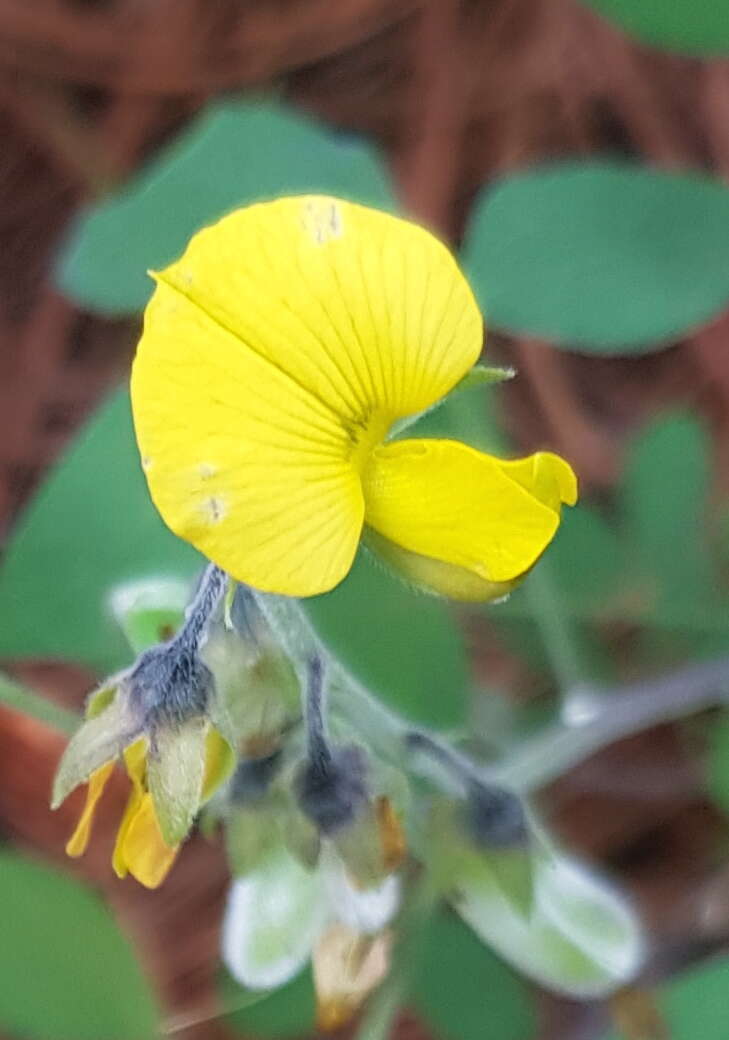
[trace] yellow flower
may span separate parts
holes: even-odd
[[[549,452],[507,463],[452,440],[386,440],[392,427],[440,401],[471,370],[482,348],[483,322],[472,294],[449,251],[424,228],[380,212],[334,198],[308,196],[280,199],[239,210],[194,236],[180,260],[158,273],[131,379],[137,438],[152,498],[168,526],[235,578],[264,591],[307,597],[333,588],[348,574],[363,530],[383,553],[422,584],[467,599],[493,599],[529,570],[556,533],[561,503],[575,503],[576,481],[569,464]]]
[[[154,809],[151,795],[146,788],[146,741],[139,740],[124,751],[124,761],[133,786],[117,835],[112,861],[113,868],[118,877],[123,878],[129,873],[148,888],[157,888],[165,878],[175,859],[179,845],[171,846],[164,841]],[[76,828],[66,846],[68,856],[79,857],[86,851],[91,832],[96,807],[111,774],[114,763],[110,762],[99,768],[89,779],[85,806]]]
[[[112,865],[120,879],[130,874],[148,888],[156,888],[167,875],[196,812],[226,778],[234,765],[230,745],[204,717],[192,717],[173,723],[155,725],[152,731],[147,733],[134,712],[133,698],[122,681],[118,687],[104,687],[90,698],[86,719],[64,752],[54,784],[53,807],[57,807],[82,781],[87,783],[86,801],[75,829],[66,846],[67,855],[78,858],[86,851],[97,807],[118,757],[122,757],[132,788],[117,834]]]

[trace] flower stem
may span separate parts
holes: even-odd
[[[729,701],[729,656],[710,661],[695,663],[666,676],[607,689],[595,688],[591,690],[594,709],[580,724],[556,724],[516,746],[497,767],[499,775],[505,784],[523,791],[536,789],[552,781],[601,749],[619,740],[663,723],[674,721]]]
[[[308,661],[307,682],[302,692],[304,717],[306,725],[307,744],[309,760],[316,770],[323,773],[331,763],[332,753],[327,739],[326,712],[326,690],[324,680],[324,668],[322,658],[318,654]]]
[[[433,735],[420,731],[410,731],[405,734],[404,743],[411,750],[423,752],[429,756],[449,773],[462,789],[464,795],[473,784],[482,784],[481,772],[471,759]]]
[[[581,686],[581,695],[590,699],[594,709],[576,724],[556,724],[507,750],[501,760],[484,766],[473,762],[435,735],[415,734],[407,722],[387,708],[329,655],[296,600],[255,593],[256,599],[275,634],[295,662],[310,661],[315,655],[327,662],[332,705],[356,731],[365,736],[372,751],[399,768],[402,764],[403,743],[428,741],[442,765],[456,762],[464,777],[466,767],[478,783],[493,787],[502,786],[521,795],[538,789],[614,741],[668,721],[672,721],[719,704],[729,704],[729,656],[698,663],[657,679],[604,689]],[[570,677],[580,673],[571,667],[564,668]]]
[[[529,576],[525,584],[525,588],[532,614],[539,630],[553,674],[564,696],[586,678],[577,648],[578,640],[563,609],[563,605],[554,587],[548,561],[542,561]]]
[[[203,633],[212,614],[225,591],[228,583],[228,575],[214,564],[210,563],[204,572],[197,591],[195,597],[186,609],[186,621],[175,638],[181,644],[197,650]]]

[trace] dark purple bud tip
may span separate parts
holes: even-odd
[[[524,846],[528,843],[529,831],[523,803],[517,795],[505,789],[474,783],[470,787],[464,809],[466,827],[477,844],[492,848],[504,848]]]
[[[300,769],[295,780],[295,788],[301,810],[315,825],[322,834],[330,836],[353,822],[367,803],[369,795],[366,782],[367,762],[365,752],[355,744],[332,749],[327,756],[309,760]]]

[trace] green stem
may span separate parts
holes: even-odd
[[[71,734],[76,730],[81,720],[75,712],[63,708],[51,701],[5,676],[0,674],[0,703],[10,708],[64,733]]]
[[[571,724],[556,724],[505,752],[501,761],[485,766],[473,763],[473,778],[486,786],[500,786],[522,795],[539,789],[602,748],[622,738],[665,722],[675,720],[718,704],[729,704],[729,656],[689,666],[659,679],[606,689],[580,684],[586,707],[581,721]],[[406,721],[391,712],[327,653],[296,600],[256,593],[257,600],[272,629],[306,678],[300,664],[319,654],[328,664],[331,704],[367,740],[373,752],[401,769],[413,731]],[[436,735],[427,734],[431,744],[443,747],[445,756],[464,758]],[[575,662],[568,659],[559,664],[566,678],[581,675]],[[557,643],[566,635],[558,630]],[[575,688],[574,681],[564,689]]]
[[[592,702],[592,712],[587,712],[583,721],[575,725],[557,724],[516,746],[496,768],[499,777],[505,785],[523,792],[537,789],[557,778],[599,750],[619,740],[663,723],[675,721],[692,714],[729,702],[729,656],[690,665],[666,676],[607,689],[584,687],[584,696]]]
[[[586,679],[577,648],[578,641],[558,595],[555,590],[548,562],[544,561],[539,564],[526,580],[525,589],[532,613],[539,630],[555,677],[564,695]]]

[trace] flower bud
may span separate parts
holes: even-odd
[[[364,750],[356,745],[346,745],[331,750],[329,757],[315,760],[309,760],[300,768],[295,779],[295,788],[301,810],[315,825],[322,835],[331,836],[352,823],[366,806],[368,797],[366,781],[367,763]]]
[[[509,790],[473,783],[470,788],[463,810],[464,822],[475,844],[495,849],[523,846],[527,844],[529,835],[527,820],[523,805],[518,796]]]

